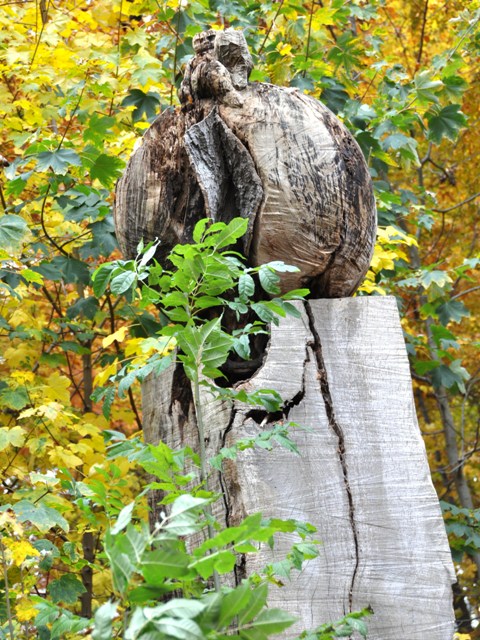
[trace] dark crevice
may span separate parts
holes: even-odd
[[[231,526],[231,511],[229,495],[229,490],[222,471],[219,471],[218,476],[219,482],[221,489],[221,495],[224,503],[225,521],[227,527]],[[225,447],[228,433],[232,430],[236,413],[234,405],[232,403],[228,424],[222,435],[221,448]],[[236,571],[235,575],[236,585],[241,583],[237,580]],[[243,564],[245,564],[245,560],[243,558]]]
[[[193,397],[191,384],[186,375],[182,363],[177,362],[173,374],[171,389],[171,396],[169,410],[169,415],[176,415],[181,437],[181,442],[183,442],[184,436],[184,428],[188,423],[192,409],[193,403]]]
[[[259,425],[263,426],[267,425],[288,419],[291,409],[301,403],[305,394],[304,381],[302,378],[302,386],[298,393],[292,398],[284,403],[279,411],[275,412],[269,412],[263,409],[252,409],[245,414],[245,419],[251,419]]]
[[[339,457],[342,470],[344,483],[349,506],[349,517],[353,536],[355,551],[355,563],[352,575],[349,593],[349,611],[352,612],[353,604],[353,595],[354,585],[359,566],[359,547],[358,532],[355,520],[355,509],[352,492],[349,482],[346,458],[345,436],[342,428],[337,421],[335,414],[332,395],[330,391],[327,373],[323,357],[320,337],[315,326],[315,319],[309,302],[305,302],[305,308],[309,322],[309,326],[313,339],[311,346],[313,350],[316,360],[318,372],[318,378],[321,392],[324,402],[329,425],[338,438],[338,445]]]

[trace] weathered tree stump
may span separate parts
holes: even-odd
[[[369,640],[451,640],[453,629],[451,590],[454,573],[444,527],[415,415],[408,362],[394,298],[345,298],[353,294],[368,269],[375,238],[375,205],[367,165],[352,135],[324,105],[296,90],[247,81],[252,63],[242,34],[229,30],[199,34],[194,40],[195,52],[179,92],[182,108],[163,112],[145,135],[117,187],[115,217],[118,239],[125,256],[134,256],[138,240],[161,239],[157,257],[163,263],[174,244],[191,241],[194,224],[206,215],[225,222],[240,214],[251,222],[242,248],[251,266],[277,259],[299,266],[300,272],[284,278],[283,287],[310,287],[313,298],[344,298],[337,300],[313,299],[303,305],[301,319],[287,318],[273,329],[261,368],[241,385],[247,389],[275,388],[284,400],[283,418],[311,429],[294,433],[302,455],[300,459],[280,448],[270,452],[249,450],[209,478],[209,488],[223,493],[225,499],[216,503],[214,515],[226,525],[234,525],[251,512],[314,523],[322,544],[320,555],[283,588],[272,589],[270,602],[300,616],[299,628],[309,628],[369,605],[375,610],[369,625]],[[173,448],[187,445],[198,450],[199,440],[190,385],[178,363],[158,378],[148,378],[143,385],[143,420],[146,442],[164,441]],[[273,416],[247,406],[218,402],[204,389],[202,401],[208,431],[205,442],[208,456],[273,422]],[[240,561],[232,581],[270,561],[269,552]],[[273,551],[280,558],[292,544],[286,535]],[[153,518],[157,506],[152,495]]]
[[[303,520],[316,525],[321,546],[319,557],[307,563],[303,571],[281,588],[271,588],[270,603],[300,616],[299,628],[309,628],[369,605],[375,610],[368,622],[370,640],[452,640],[453,618],[451,584],[455,579],[447,538],[415,413],[409,366],[394,298],[363,297],[338,300],[312,300],[304,305],[301,319],[287,318],[273,329],[262,368],[241,386],[249,390],[275,388],[285,401],[284,419],[308,427],[309,431],[294,431],[301,458],[279,447],[270,452],[247,449],[235,462],[226,460],[222,474],[215,473],[209,480],[211,489],[223,490],[226,502],[218,502],[216,516],[227,525],[234,525],[247,514],[261,511],[264,515]],[[180,384],[181,370],[172,368],[160,378],[149,378],[143,385],[144,438],[152,443],[162,439],[171,446],[199,446],[188,384]],[[205,422],[210,426],[206,440],[208,456],[243,437],[255,435],[262,428],[269,428],[269,415],[237,403],[232,407],[214,400],[205,392]],[[267,550],[260,555],[247,557],[241,571],[248,573],[273,560]],[[293,540],[286,535],[274,550],[277,561],[287,553]]]

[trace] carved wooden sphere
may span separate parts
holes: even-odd
[[[284,289],[309,286],[314,297],[344,297],[354,294],[369,267],[376,235],[376,213],[372,184],[363,154],[350,132],[322,103],[294,89],[263,83],[248,83],[251,60],[242,32],[228,30],[217,35],[212,47],[203,47],[188,65],[180,94],[183,109],[164,111],[146,133],[140,147],[133,155],[117,187],[115,219],[120,247],[127,256],[133,255],[139,239],[161,238],[160,260],[166,256],[176,242],[190,242],[194,223],[206,215],[225,222],[237,215],[248,217],[251,222],[243,250],[252,266],[278,259],[299,267],[300,273],[286,275],[283,284]],[[198,42],[212,42],[211,36]]]

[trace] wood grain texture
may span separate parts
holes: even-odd
[[[368,269],[373,251],[376,229],[376,212],[372,186],[367,166],[360,149],[350,133],[324,105],[294,89],[288,89],[262,83],[253,83],[241,92],[245,102],[240,110],[220,104],[219,115],[250,151],[264,189],[264,199],[256,216],[253,245],[250,260],[255,265],[270,261],[274,256],[299,267],[302,274],[288,274],[283,280],[285,289],[301,286],[310,286],[314,297],[347,297],[356,290]]]
[[[189,242],[195,221],[207,215],[215,220],[228,221],[235,216],[248,217],[250,224],[243,248],[252,267],[278,258],[299,267],[300,273],[283,275],[283,290],[308,286],[315,297],[337,298],[352,295],[361,282],[370,264],[376,233],[376,213],[372,184],[366,162],[356,141],[334,114],[318,101],[296,90],[264,83],[247,83],[251,61],[242,32],[227,30],[217,35],[213,32],[199,34],[197,54],[189,64],[180,94],[183,104],[181,109],[165,111],[145,134],[142,144],[132,156],[116,189],[115,220],[120,247],[125,256],[133,258],[139,240],[161,239],[157,258],[162,261],[177,241]]]
[[[302,318],[282,320],[279,327],[274,327],[263,365],[252,378],[240,385],[248,389],[275,388],[281,393],[285,403],[285,419],[309,427],[308,431],[297,430],[293,433],[301,452],[301,458],[278,447],[271,452],[247,450],[235,461],[226,461],[222,475],[211,475],[212,488],[222,486],[226,496],[216,511],[223,521],[235,525],[245,514],[261,511],[265,516],[302,519],[316,525],[321,543],[319,558],[311,561],[282,588],[270,588],[270,605],[283,607],[300,617],[300,624],[286,635],[338,618],[347,612],[371,605],[375,613],[369,620],[369,640],[451,640],[454,631],[451,586],[455,578],[446,535],[415,414],[408,361],[394,298],[366,297],[339,300],[313,300],[302,306]],[[209,456],[218,447],[271,426],[264,416],[239,403],[230,408],[205,396],[207,417]],[[178,444],[180,435],[169,427],[175,423],[175,403],[163,403],[169,414],[164,417],[156,404],[159,395],[176,395],[170,373],[160,380],[151,378],[145,382],[144,417],[149,432]],[[294,539],[287,536],[279,540],[273,552],[265,550],[261,556],[249,556],[238,566],[237,579],[286,553]],[[197,437],[194,431],[188,431],[193,446]],[[187,431],[184,427],[180,441],[185,444]]]

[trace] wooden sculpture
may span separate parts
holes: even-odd
[[[189,242],[194,224],[205,215],[224,222],[238,215],[250,219],[249,230],[242,249],[252,267],[278,258],[299,267],[301,273],[285,276],[283,288],[309,287],[314,297],[336,298],[353,295],[369,267],[375,239],[376,215],[371,179],[360,148],[346,128],[322,103],[294,89],[263,83],[248,83],[253,64],[243,33],[230,29],[223,32],[207,31],[194,37],[195,56],[189,64],[179,93],[181,108],[166,110],[155,121],[144,137],[140,147],[131,158],[117,187],[115,213],[117,236],[124,255],[134,257],[139,240],[161,239],[158,257],[162,261],[176,242]]]

